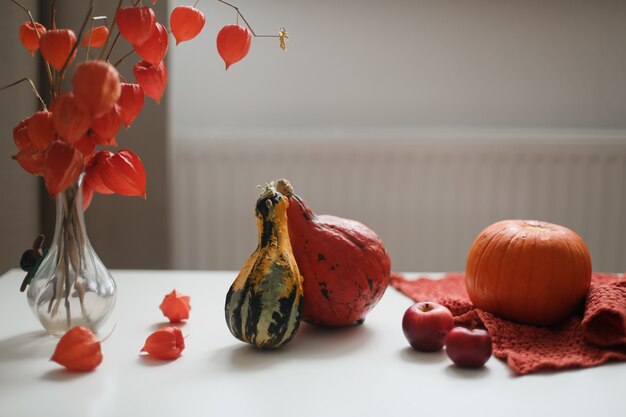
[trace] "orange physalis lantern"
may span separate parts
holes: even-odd
[[[133,46],[138,55],[146,61],[153,65],[158,66],[165,56],[168,48],[168,36],[167,31],[164,26],[157,22],[151,36],[146,41],[141,44]]]
[[[94,156],[96,144],[91,138],[88,132],[83,135],[80,140],[74,143],[74,146],[80,151],[83,156],[83,160],[86,165],[92,158]]]
[[[32,145],[29,145],[19,150],[19,151],[16,155],[12,156],[12,159],[16,160],[22,168],[31,174],[36,175],[43,175],[44,167],[44,153]]]
[[[226,70],[233,64],[239,61],[245,57],[250,49],[251,39],[252,38],[251,33],[248,29],[239,25],[227,25],[222,28],[218,34],[216,43],[218,52],[226,64]]]
[[[115,103],[112,108],[108,112],[92,121],[91,128],[93,131],[101,140],[96,142],[103,145],[115,145],[115,137],[123,122],[120,108]]]
[[[85,133],[88,129],[91,123],[91,118],[78,105],[73,93],[61,93],[55,100],[52,107],[53,121],[54,127],[58,134],[67,142],[71,144],[79,140]]]
[[[92,47],[98,48],[103,47],[105,43],[109,34],[109,29],[105,26],[96,26],[89,32],[84,36],[81,46],[87,46],[88,44]]]
[[[181,42],[193,39],[201,32],[205,24],[205,15],[199,10],[190,6],[179,6],[174,8],[170,16],[170,28],[176,40],[177,45]]]
[[[116,16],[117,25],[122,36],[132,45],[139,45],[146,41],[152,34],[155,28],[156,18],[152,9],[147,6],[135,6],[131,7],[124,7],[119,9]]]
[[[144,93],[142,88],[139,84],[125,83],[121,83],[121,93],[117,103],[121,110],[122,118],[125,125],[128,128],[141,111],[144,104]]]
[[[100,343],[92,331],[85,327],[78,326],[67,331],[60,339],[51,360],[58,363],[71,371],[80,372],[85,372],[94,370],[103,360]]]
[[[180,357],[185,347],[184,338],[180,329],[172,326],[167,326],[160,329],[150,335],[146,340],[144,346],[140,351],[146,353],[151,357],[164,360],[172,360]]]
[[[72,79],[72,83],[74,90],[74,95],[78,104],[81,106],[90,117],[95,118],[101,116],[109,111],[119,98],[121,90],[118,72],[112,65],[106,62],[98,60],[93,60],[79,64]]]
[[[189,313],[191,309],[190,302],[190,296],[181,294],[174,289],[173,291],[165,296],[159,308],[160,308],[164,315],[168,318],[171,323],[177,323],[189,318]]]
[[[27,119],[27,134],[30,141],[38,150],[45,150],[56,138],[56,133],[53,126],[52,113],[48,111],[38,111]]]
[[[47,30],[41,37],[40,42],[40,51],[43,57],[55,70],[60,71],[63,67],[76,43],[76,37],[73,31],[68,29]],[[73,55],[68,62],[68,66],[71,63],[76,53],[75,49]]]
[[[89,184],[90,183],[85,182],[85,179],[83,179],[82,190],[82,208],[84,213],[87,210],[91,203],[94,195],[94,191]]]
[[[36,26],[34,28],[32,22],[28,21],[22,24],[19,30],[19,34],[20,40],[24,47],[33,55],[39,47],[40,43],[40,37],[46,32],[46,28],[40,23],[35,23]]]
[[[28,119],[20,121],[20,122],[13,130],[13,134],[14,142],[18,149],[22,149],[26,147],[31,145],[30,139],[29,139],[27,131],[27,123]]]
[[[58,193],[63,191],[76,181],[82,171],[84,164],[82,154],[73,146],[61,141],[54,141],[46,151],[43,174],[45,184],[49,194],[54,197]]]
[[[163,61],[157,67],[145,61],[141,61],[134,66],[133,70],[136,80],[143,90],[145,94],[153,99],[154,99],[158,104],[166,87],[167,79],[167,70]]]
[[[129,150],[121,150],[106,160],[102,168],[101,175],[104,185],[115,193],[120,195],[146,197],[146,173],[142,162],[138,156]]]
[[[85,183],[89,183],[90,187],[95,191],[101,194],[113,194],[113,191],[106,186],[102,180],[101,173],[106,162],[113,154],[108,151],[104,150],[96,153],[86,168]]]

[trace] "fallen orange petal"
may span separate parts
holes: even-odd
[[[179,293],[174,289],[173,291],[165,296],[160,306],[160,308],[164,315],[169,319],[171,323],[177,323],[189,318],[189,313],[191,309],[190,302],[190,296]]]
[[[60,364],[70,371],[81,372],[93,371],[101,362],[103,358],[99,341],[89,328],[78,326],[67,331],[60,339],[51,360]]]
[[[158,359],[169,360],[177,359],[182,353],[185,347],[184,338],[180,329],[172,326],[164,327],[151,334],[146,340],[144,346],[140,351],[146,353],[150,356]]]

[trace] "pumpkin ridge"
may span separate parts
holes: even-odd
[[[485,279],[491,279],[489,276],[480,278],[476,276],[477,271],[482,271],[481,265],[485,261],[485,257],[489,258],[493,255],[489,252],[489,249],[493,243],[496,243],[499,238],[506,232],[506,229],[499,229],[484,245],[481,249],[479,259],[476,261],[474,271],[474,276],[473,278],[476,283],[481,285],[474,285],[474,291],[478,291],[480,293],[480,297],[484,300],[484,297],[488,294],[485,294]],[[488,297],[489,301],[493,298]],[[489,271],[489,274],[492,274],[492,271]],[[480,308],[484,308],[483,306],[479,306]]]
[[[527,294],[524,300],[524,306],[522,311],[527,313],[528,309],[528,305],[530,301],[531,297],[529,295],[529,291],[531,287],[531,283],[534,281],[536,272],[535,263],[536,241],[536,236],[532,235],[532,240],[530,250],[531,250],[531,254],[529,263],[531,272],[529,276],[525,282],[526,284],[525,294]],[[514,318],[510,318],[514,321],[518,321]],[[518,313],[516,311],[516,316]]]
[[[583,260],[580,263],[580,267],[586,271],[587,278],[586,285],[587,289],[591,280],[591,259],[589,255],[588,249],[584,243],[585,242],[572,242],[572,246],[575,248],[578,253],[578,257],[574,256],[579,260]],[[578,285],[574,288],[576,292],[581,291],[578,287],[580,286]]]
[[[500,294],[499,288],[502,281],[501,274],[502,266],[506,258],[507,253],[517,237],[517,234],[514,234],[508,241],[507,246],[503,252],[500,262],[496,271],[496,280],[495,293]],[[494,307],[494,311],[500,311],[500,306],[501,302],[500,297],[496,297],[493,302]]]
[[[568,263],[571,271],[570,275],[571,274],[572,276],[574,272],[575,256],[571,246],[571,241],[570,243],[568,239],[563,239],[563,241],[568,251],[570,259]],[[569,288],[568,295],[568,299],[569,299],[573,296],[574,286],[570,285]]]

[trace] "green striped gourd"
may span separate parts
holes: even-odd
[[[254,345],[259,348],[277,348],[290,341],[295,334],[300,324],[303,308],[303,290],[302,279],[292,252],[287,225],[287,214],[288,200],[268,184],[257,202],[255,212],[257,219],[259,245],[244,265],[227,294],[225,308],[226,322],[231,332],[237,339]]]

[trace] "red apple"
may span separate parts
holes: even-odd
[[[452,313],[445,307],[439,304],[431,302],[418,302],[407,309],[403,316],[402,325],[403,331],[405,336],[413,348],[420,351],[437,351],[443,348],[446,335],[454,327],[454,321]]]
[[[481,367],[485,364],[492,354],[492,341],[490,336],[486,330],[482,329],[470,329],[462,327],[454,327],[448,334],[445,340],[446,352],[450,359],[457,365],[462,367],[477,368]]]

